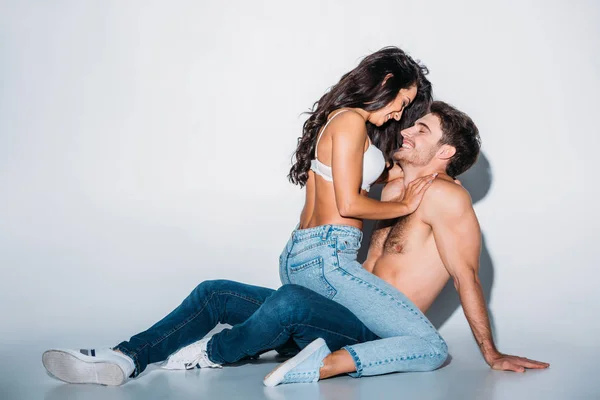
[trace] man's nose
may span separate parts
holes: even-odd
[[[414,131],[413,127],[409,127],[411,128],[407,128],[401,131],[401,136],[404,137],[409,137],[413,136],[414,132]]]

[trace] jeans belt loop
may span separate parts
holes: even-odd
[[[331,229],[331,225],[326,225],[324,228],[321,238],[324,241],[326,241],[328,237],[329,232]]]

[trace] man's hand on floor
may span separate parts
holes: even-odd
[[[521,372],[525,372],[526,369],[543,369],[548,368],[550,364],[533,360],[527,358],[509,355],[498,353],[497,356],[492,358],[487,361],[491,368],[495,370],[499,370]]]

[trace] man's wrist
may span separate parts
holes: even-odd
[[[412,212],[411,211],[408,204],[403,200],[398,202],[397,202],[399,209],[400,210],[398,216],[399,217],[405,216],[410,214]]]
[[[484,340],[478,343],[480,350],[484,358],[489,365],[494,361],[502,356],[502,355],[496,348],[492,340]]]

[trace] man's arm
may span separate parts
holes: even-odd
[[[440,180],[435,186],[430,188],[422,204],[422,213],[424,221],[432,227],[434,238],[443,263],[454,281],[466,317],[484,358],[493,369],[524,372],[526,368],[547,368],[549,364],[514,356],[504,355],[496,349],[492,336],[487,309],[478,275],[481,244],[481,234],[479,224],[473,209],[468,192],[460,186],[450,182]]]

